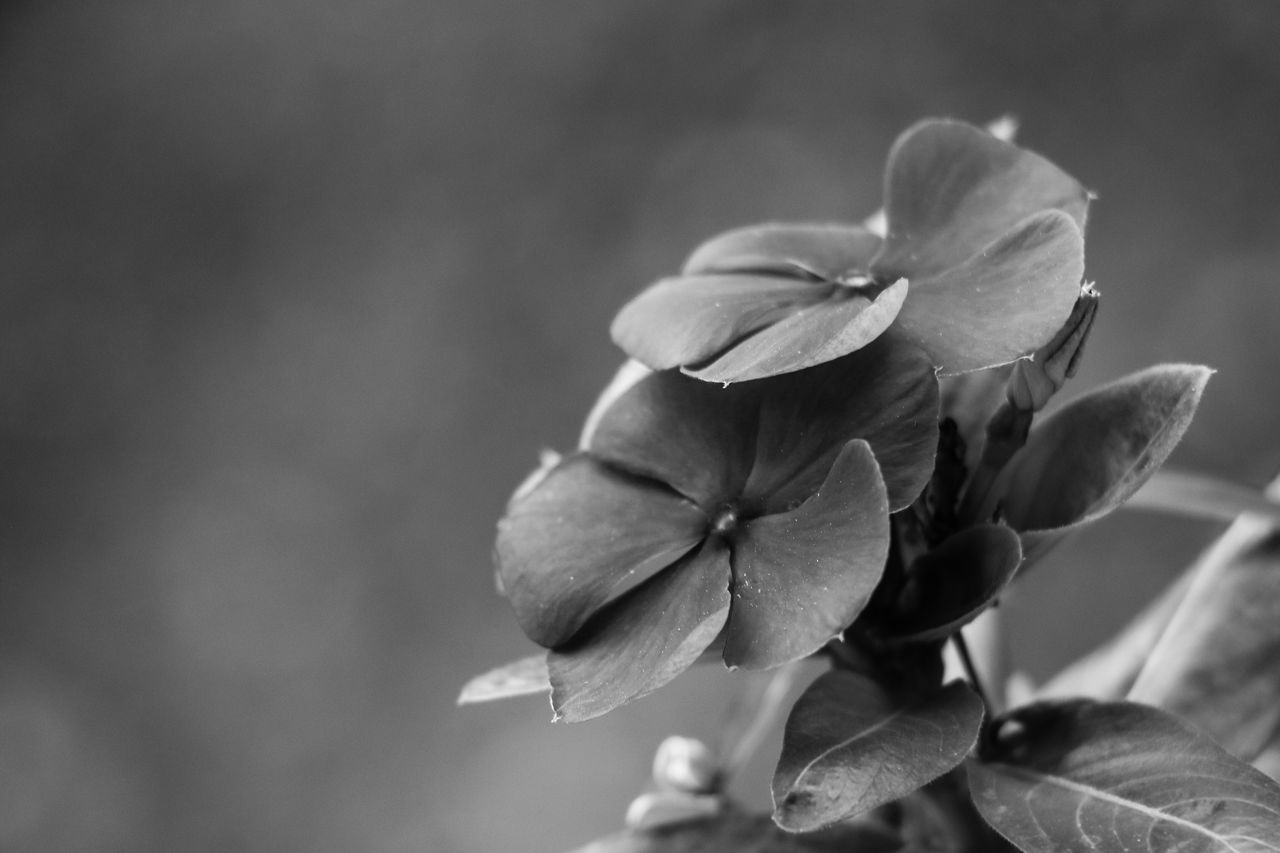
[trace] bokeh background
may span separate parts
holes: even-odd
[[[606,327],[620,304],[715,230],[766,219],[858,219],[877,208],[883,158],[897,132],[924,115],[1022,119],[1021,142],[1052,157],[1099,193],[1089,229],[1089,270],[1105,300],[1078,389],[1160,360],[1201,361],[1219,369],[1176,463],[1260,484],[1280,467],[1280,5],[1270,2],[863,2],[327,0],[130,0],[93,4],[47,1],[0,7],[0,851],[561,851],[617,826],[663,734],[715,735],[735,679],[709,670],[595,723],[552,726],[542,698],[457,710],[453,699],[468,676],[531,650],[492,585],[490,555],[494,520],[540,448],[570,446],[586,408],[619,361]],[[1006,603],[1019,664],[1038,678],[1088,648],[1193,556],[1215,527],[1126,513],[1065,546]],[[740,793],[765,800],[770,744]]]

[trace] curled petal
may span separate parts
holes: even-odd
[[[898,329],[918,342],[945,373],[958,373],[1006,363],[1031,352],[1046,343],[1063,326],[1077,300],[1084,269],[1083,236],[1073,220],[1060,210],[1038,212],[958,266],[912,279],[911,297],[898,317]]]
[[[706,516],[693,504],[661,485],[618,472],[583,455],[571,457],[550,472],[535,489],[509,506],[507,515],[500,521],[496,548],[499,576],[523,630],[533,641],[548,647],[559,645],[575,633],[595,610],[673,563],[701,541],[707,524]]]
[[[962,122],[930,120],[918,124],[901,135],[890,152],[885,191],[888,234],[883,251],[872,265],[877,274],[891,280],[905,275],[915,287],[915,279],[967,262],[978,247],[988,245],[1030,215],[1050,209],[1062,210],[1082,230],[1090,194],[1078,182],[1048,160]]]
[[[612,338],[629,356],[656,370],[704,362],[751,333],[793,312],[826,299],[836,285],[815,283],[801,278],[772,275],[726,274],[669,278],[658,281],[626,304],[615,318],[611,327]]]
[[[661,687],[692,665],[722,630],[730,607],[728,590],[730,575],[728,552],[722,541],[712,538],[690,556],[597,613],[570,642],[547,655],[556,718],[574,722],[594,718]]]
[[[851,288],[838,288],[828,300],[806,307],[746,338],[704,367],[684,370],[690,375],[709,382],[731,383],[764,378],[797,371],[827,362],[861,349],[881,335],[897,317],[907,293],[907,281],[901,280],[871,298]]]
[[[846,444],[818,492],[792,512],[753,519],[735,534],[733,549],[733,600],[723,657],[729,666],[763,670],[803,657],[817,650],[852,622],[864,608],[881,576],[889,545],[888,503],[884,483],[869,444],[857,439]]]
[[[684,275],[753,270],[769,270],[781,273],[796,273],[832,281],[849,275],[866,273],[870,262],[881,247],[881,238],[866,228],[839,224],[798,224],[770,223],[736,229],[720,234],[699,246],[686,262],[682,271]]]

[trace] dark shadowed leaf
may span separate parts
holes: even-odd
[[[1164,708],[1193,723],[1234,755],[1252,762],[1271,744],[1280,741],[1280,533],[1265,520],[1245,515],[1217,542],[1196,567],[1180,603],[1145,662],[1128,698]]]
[[[832,281],[867,272],[872,258],[881,247],[881,237],[862,227],[842,224],[768,223],[730,230],[708,240],[694,251],[683,267],[683,275],[767,270],[779,274],[800,275]]]
[[[669,370],[641,378],[603,412],[590,439],[590,452],[618,467],[659,479],[706,507],[740,501],[759,513],[786,512],[820,487],[842,446],[859,437],[871,443],[888,489],[891,510],[909,504],[924,486],[931,472],[937,443],[937,380],[927,359],[919,349],[890,335],[853,355],[798,373],[722,388]]]
[[[886,637],[902,640],[932,640],[946,637],[971,621],[992,604],[1014,575],[1021,561],[1021,547],[1017,533],[1002,525],[980,525],[961,531],[917,559],[911,567],[903,597],[903,608],[883,630]]]
[[[1161,853],[1175,849],[1187,853],[1273,853],[1280,848],[1280,785],[1227,753],[1208,737],[1163,711],[1132,703],[1102,703],[1078,700],[1059,703],[1040,703],[1014,712],[1006,722],[997,721],[996,738],[979,761],[971,761],[968,768],[973,798],[981,813],[998,831],[1026,853],[1055,853],[1090,850],[1099,853]]]
[[[825,301],[806,307],[742,340],[719,357],[702,367],[685,369],[686,373],[704,381],[728,384],[790,373],[823,363],[858,350],[877,338],[891,325],[899,313],[907,296],[907,282],[903,279],[872,296],[853,288],[837,287]]]
[[[740,339],[765,326],[808,306],[822,303],[834,293],[838,285],[776,275],[722,274],[663,279],[646,289],[624,306],[611,325],[612,339],[628,354],[655,370],[703,362],[715,356]]]
[[[485,702],[549,691],[550,685],[545,653],[539,653],[496,668],[473,678],[464,686],[457,700],[459,705]]]
[[[496,556],[502,585],[527,636],[548,648],[566,641],[596,609],[680,558],[702,540],[707,522],[705,514],[690,502],[661,485],[623,474],[582,455],[575,455],[551,470],[530,493],[512,502],[497,529]]]
[[[819,833],[793,834],[776,827],[767,814],[748,814],[731,809],[716,817],[646,830],[628,830],[609,836],[577,849],[572,853],[850,853],[912,853],[913,848],[906,847],[897,830],[883,822],[869,819],[848,823]]]
[[[724,661],[730,666],[759,670],[798,659],[818,650],[850,624],[863,609],[880,579],[889,548],[888,503],[876,461],[867,442],[856,440],[846,445],[819,490],[792,512],[752,519],[733,537],[733,607],[727,628]]]
[[[1035,214],[989,245],[980,244],[974,255],[958,265],[933,273],[909,277],[911,293],[897,318],[896,328],[920,344],[944,373],[958,373],[1006,363],[1036,350],[1050,340],[1066,321],[1078,297],[1084,269],[1083,236],[1073,220],[1062,211],[1050,210]]]
[[[1030,554],[1034,546],[1069,527],[1091,521],[1109,513],[1133,494],[1168,456],[1189,425],[1211,371],[1203,366],[1163,365],[1135,373],[1074,400],[1033,429],[1025,447],[1011,460],[998,487],[1005,521],[1024,536],[1024,549]]]
[[[882,254],[872,266],[892,278],[903,276],[913,279],[968,261],[980,247],[990,244],[1032,214],[1051,209],[1063,210],[1083,230],[1089,194],[1078,182],[1045,158],[999,139],[978,128],[961,122],[930,120],[915,125],[900,136],[890,152],[885,185],[885,205],[889,233]]]
[[[867,676],[839,670],[822,675],[798,700],[786,724],[782,754],[772,782],[776,822],[791,831],[813,830],[864,812],[908,794],[958,765],[976,742],[983,717],[983,703],[964,682],[954,682],[931,693],[907,699],[895,696]]]
[[[573,722],[594,718],[661,687],[692,665],[723,629],[729,608],[730,567],[727,547],[715,537],[695,553],[596,613],[570,643],[548,653],[553,708],[558,718]]]

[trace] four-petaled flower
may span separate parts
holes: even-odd
[[[605,409],[584,450],[567,457],[513,499],[499,528],[496,552],[501,583],[527,636],[547,648],[555,711],[568,720],[594,717],[669,682],[722,637],[725,663],[754,670],[779,665],[815,652],[858,617],[880,578],[889,548],[889,512],[904,508],[920,493],[932,470],[937,441],[938,391],[936,375],[925,352],[905,341],[885,339],[852,355],[797,374],[724,388],[669,371],[649,374]]]
[[[797,371],[854,352],[890,329],[918,344],[944,373],[958,373],[1010,362],[1037,349],[1062,326],[1075,302],[1083,274],[1083,227],[1089,195],[1080,184],[1049,161],[959,121],[926,121],[903,133],[889,155],[885,192],[887,237],[850,225],[765,225],[731,231],[707,242],[692,254],[679,276],[660,280],[627,304],[613,321],[612,338],[629,355],[656,370],[678,367],[702,380],[730,383]]]

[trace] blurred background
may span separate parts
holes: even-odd
[[[543,447],[568,448],[592,399],[620,361],[606,330],[618,306],[716,230],[766,219],[859,219],[879,206],[883,158],[896,133],[925,115],[983,122],[1009,111],[1022,121],[1021,142],[1053,158],[1100,194],[1090,222],[1088,273],[1103,292],[1103,311],[1075,391],[1160,360],[1204,362],[1220,370],[1174,462],[1259,485],[1280,468],[1280,5],[1268,2],[845,2],[382,0],[357,4],[292,0],[127,0],[98,4],[47,1],[0,6],[0,851],[562,851],[617,826],[660,738],[674,732],[712,737],[737,681],[710,669],[597,722],[555,727],[541,697],[456,710],[455,695],[468,676],[531,651],[492,585],[490,547],[503,502]],[[1195,555],[1215,526],[1125,513],[1060,548],[1006,603],[1019,664],[1038,679],[1091,646]],[[763,804],[774,742],[739,793]]]

